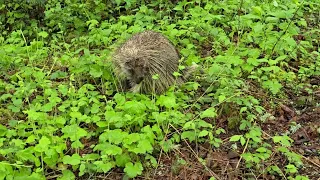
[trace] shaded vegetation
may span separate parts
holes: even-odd
[[[181,1],[97,0],[80,1],[32,0],[26,1],[12,0],[0,4],[0,179],[71,179],[106,178],[115,179],[126,178],[183,179],[180,172],[194,174],[186,177],[197,179],[320,179],[320,141],[319,107],[320,97],[320,2],[316,0],[303,1],[295,0],[259,0]],[[179,87],[173,87],[160,96],[118,92],[110,57],[115,48],[133,34],[147,29],[151,29],[162,33],[172,41],[183,57],[182,62],[188,65],[195,63],[203,67],[204,73],[199,73],[190,81]]]

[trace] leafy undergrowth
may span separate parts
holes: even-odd
[[[319,20],[320,4],[317,0],[301,1],[297,0],[249,1],[223,0],[216,2],[195,0],[191,1],[147,1],[129,0],[73,2],[47,1],[14,2],[0,5],[1,30],[0,43],[0,179],[126,179],[130,178],[145,179],[320,179],[320,109],[319,105],[320,99],[320,25]],[[149,28],[162,33],[170,39],[182,55],[181,67],[195,63],[202,67],[203,72],[196,73],[190,81],[179,87],[173,87],[160,96],[118,92],[110,57],[115,48],[133,34]]]

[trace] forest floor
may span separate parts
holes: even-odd
[[[279,179],[280,177],[257,172],[254,168],[246,168],[243,159],[240,158],[240,154],[246,152],[245,148],[239,149],[240,153],[231,149],[233,143],[229,141],[229,137],[241,133],[230,129],[227,133],[222,135],[223,142],[220,148],[211,148],[209,144],[190,144],[185,141],[171,153],[161,153],[158,162],[158,167],[154,169],[147,169],[143,175],[134,179],[152,179],[161,180],[165,179],[176,180],[207,180],[211,177],[215,177],[218,179],[235,180],[246,179]],[[308,105],[294,108],[292,104],[296,104],[301,97],[297,97],[291,96],[291,104],[283,104],[274,110],[269,111],[275,118],[259,125],[263,132],[263,136],[264,140],[269,141],[274,135],[283,134],[290,131],[295,131],[289,136],[294,140],[294,144],[290,148],[291,151],[301,155],[304,166],[300,171],[300,175],[308,176],[312,180],[320,180],[320,140],[319,136],[320,118],[320,107],[312,106]],[[280,154],[273,153],[271,159],[266,166],[277,165],[283,169],[287,163],[287,159]],[[115,169],[108,174],[98,175],[94,179],[123,179],[124,174],[121,169]],[[227,116],[218,122],[219,126],[228,129],[227,122]],[[320,89],[312,95],[316,101],[320,101]],[[292,128],[292,124],[298,124],[301,126],[294,130]],[[313,82],[320,84],[320,80],[317,76]],[[205,160],[202,164],[198,159],[203,158]],[[304,97],[311,97],[307,92]],[[82,177],[85,179],[89,177]]]

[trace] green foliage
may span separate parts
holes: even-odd
[[[284,0],[268,2],[251,0],[242,2],[222,0],[218,3],[209,1],[142,1],[138,0],[88,1],[78,1],[34,0],[24,2],[16,1],[0,4],[0,148],[0,179],[46,179],[51,171],[55,171],[59,175],[58,179],[75,179],[79,176],[96,173],[106,173],[117,167],[123,169],[127,177],[132,178],[142,174],[145,168],[157,166],[157,156],[160,151],[168,152],[184,141],[191,143],[209,143],[212,147],[219,148],[223,142],[218,135],[227,132],[215,122],[226,115],[229,127],[238,127],[245,134],[232,136],[230,140],[247,148],[242,157],[246,163],[247,168],[266,169],[267,172],[281,175],[282,171],[276,165],[265,168],[258,164],[268,161],[272,152],[271,145],[264,141],[261,130],[255,123],[265,119],[268,114],[262,106],[264,100],[251,93],[253,84],[264,92],[264,98],[284,97],[283,88],[288,87],[298,92],[310,77],[320,75],[319,28],[311,28],[317,21],[312,16],[314,11],[320,7],[316,0],[305,2]],[[117,92],[110,56],[115,47],[131,35],[146,29],[160,31],[170,39],[181,52],[183,64],[190,65],[194,63],[201,64],[204,71],[200,77],[195,77],[195,82],[188,82],[179,88],[158,96],[151,96]],[[289,150],[292,140],[287,136],[274,136],[272,141],[280,146],[275,150],[289,159],[284,171],[290,176],[295,175],[296,179],[306,179],[297,175],[302,164],[300,156]]]

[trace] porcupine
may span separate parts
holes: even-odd
[[[180,56],[177,50],[167,38],[160,33],[149,30],[135,34],[116,50],[112,58],[115,66],[115,71],[116,75],[120,81],[123,89],[125,90],[130,89],[131,92],[148,93],[154,93],[158,94],[162,93],[168,89],[168,87],[174,84],[178,85],[184,82],[194,70],[196,66],[192,66],[184,69],[181,76],[177,77],[172,74],[178,71]],[[157,80],[152,77],[156,74],[160,75]]]

